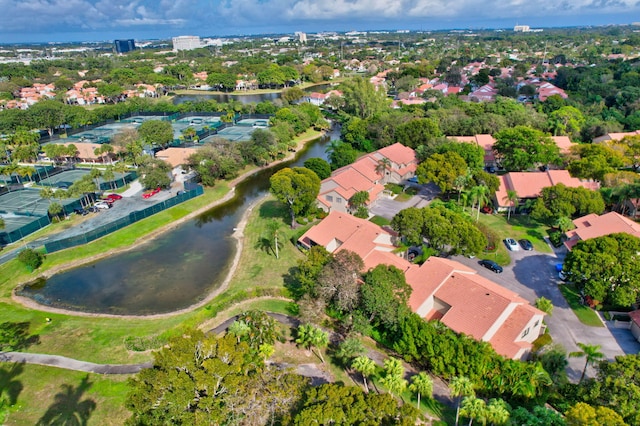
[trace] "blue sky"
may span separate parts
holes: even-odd
[[[538,27],[626,24],[640,20],[640,3],[636,0],[554,0],[548,1],[512,0],[233,0],[0,0],[0,43],[63,41],[87,41],[110,40],[117,38],[154,39],[183,35],[216,36],[247,34],[276,33],[392,29],[431,30],[454,28],[508,28],[518,23]]]

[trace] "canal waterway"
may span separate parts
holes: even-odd
[[[145,315],[172,312],[195,304],[220,285],[225,277],[236,250],[236,244],[231,235],[246,209],[259,198],[265,195],[269,187],[269,176],[284,167],[301,166],[306,159],[314,157],[326,158],[325,147],[329,140],[340,136],[338,130],[329,136],[310,142],[295,160],[258,173],[241,182],[236,188],[235,197],[227,203],[216,207],[131,251],[122,253],[54,276],[25,287],[19,293],[43,305],[79,311],[123,315]]]

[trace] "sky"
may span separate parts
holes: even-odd
[[[98,41],[133,38],[137,40],[164,39],[180,35],[217,36],[304,32],[367,30],[417,30],[511,28],[516,24],[537,27],[582,26],[616,24],[629,24],[633,21],[640,21],[640,0],[560,0],[542,1],[520,0],[0,0],[0,43],[54,42],[75,41]]]

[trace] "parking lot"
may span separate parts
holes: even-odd
[[[557,275],[555,264],[562,261],[564,254],[562,250],[552,254],[521,250],[511,253],[511,264],[504,267],[504,273],[497,274],[479,265],[479,259],[474,259],[458,256],[455,260],[477,270],[479,274],[517,293],[533,304],[538,297],[545,297],[553,302],[554,308],[552,315],[546,317],[545,321],[548,327],[554,342],[562,345],[569,352],[578,351],[577,342],[600,345],[603,352],[610,361],[617,355],[636,354],[640,352],[640,343],[635,340],[629,330],[610,327],[592,327],[582,324],[570,308],[557,286],[561,283]],[[579,380],[585,362],[584,358],[569,358],[569,377],[574,380]],[[593,368],[589,368],[588,373],[594,374]]]
[[[143,190],[139,187],[133,192],[128,191],[123,194],[123,198],[114,202],[111,208],[88,213],[80,225],[72,227],[59,233],[40,239],[34,242],[41,244],[48,242],[60,240],[82,234],[108,224],[128,215],[132,212],[144,209],[176,195],[178,189],[163,190],[151,197],[146,199],[142,197]]]

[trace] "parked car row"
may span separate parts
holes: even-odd
[[[529,251],[533,250],[533,245],[530,240],[526,239],[521,239],[516,242],[516,240],[512,238],[505,238],[504,242],[507,248],[511,251],[519,251],[521,247],[524,251]]]
[[[153,196],[161,191],[161,189],[162,188],[158,187],[154,189],[146,192],[142,194],[143,199],[147,199]]]

